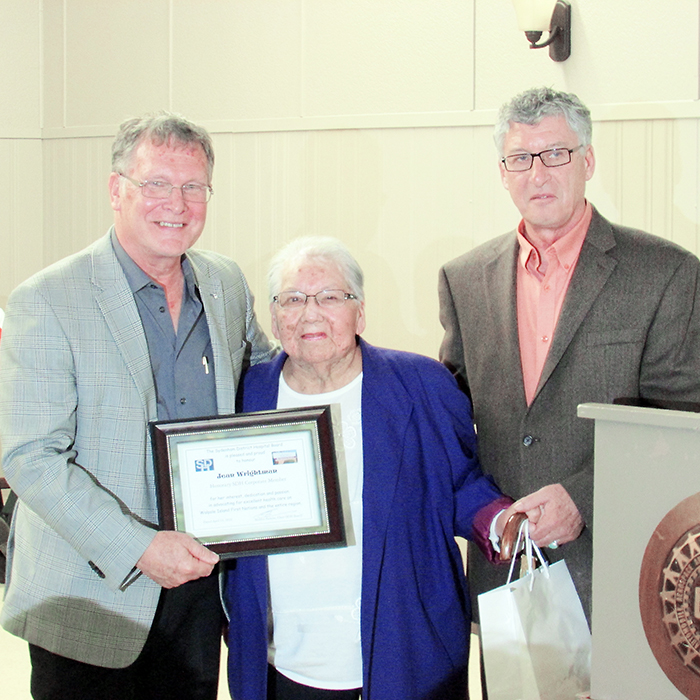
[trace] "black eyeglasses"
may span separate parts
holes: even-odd
[[[169,199],[173,189],[180,189],[184,200],[189,202],[204,203],[208,202],[213,192],[212,187],[194,183],[190,183],[180,186],[176,186],[164,181],[153,180],[139,181],[120,173],[119,175],[140,188],[143,195],[148,198],[153,199]]]
[[[296,291],[285,291],[273,297],[273,301],[279,304],[282,308],[289,309],[304,308],[309,298],[314,298],[319,306],[326,308],[336,308],[344,305],[346,300],[354,300],[358,298],[354,295],[340,290],[332,289],[334,290],[323,290],[314,295],[309,295]]]
[[[584,147],[580,145],[570,149],[566,148],[557,148],[549,149],[536,153],[520,153],[504,157],[501,161],[508,172],[521,172],[531,169],[535,157],[539,157],[544,166],[551,168],[565,165],[571,162],[572,153]]]

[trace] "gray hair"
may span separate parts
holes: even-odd
[[[168,144],[172,139],[179,144],[190,145],[199,145],[203,150],[207,160],[208,179],[211,183],[214,161],[214,155],[212,139],[207,131],[202,127],[196,125],[178,114],[162,111],[125,121],[121,124],[112,147],[112,168],[113,172],[124,174],[129,169],[134,152],[143,140],[147,139],[156,145]]]
[[[311,236],[296,238],[282,248],[272,259],[268,273],[269,300],[272,304],[273,297],[281,292],[282,281],[285,274],[291,268],[307,262],[319,261],[336,265],[339,269],[348,287],[345,291],[355,295],[359,301],[364,301],[364,276],[361,267],[345,245],[339,240],[333,237]]]
[[[507,133],[514,122],[533,126],[539,124],[546,116],[564,116],[568,125],[576,134],[579,140],[579,144],[585,148],[591,144],[592,132],[592,124],[590,112],[587,108],[575,94],[562,92],[546,87],[527,89],[502,106],[499,112],[494,133],[494,138],[499,154],[503,157],[505,138]]]

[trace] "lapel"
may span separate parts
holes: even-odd
[[[261,363],[255,366],[255,371],[246,375],[243,386],[244,386],[242,411],[248,412],[276,409],[278,403],[279,381],[281,372],[288,355],[283,351],[269,362]]]
[[[502,376],[495,378],[498,382],[505,383],[514,382],[510,395],[516,395],[520,406],[526,406],[517,321],[516,268],[519,249],[516,236],[514,232],[494,248],[493,256],[483,267],[483,285],[486,290],[485,300],[487,307],[485,311],[489,326],[495,334],[487,337],[495,360],[489,365],[498,368]]]
[[[156,396],[149,354],[146,339],[133,295],[111,245],[110,232],[93,245],[90,262],[91,266],[90,274],[95,298],[117,347],[123,358],[141,396],[142,404],[148,420],[155,420],[157,416]]]
[[[230,414],[235,412],[235,399],[237,382],[234,376],[231,354],[237,348],[229,348],[227,333],[226,312],[224,301],[223,286],[220,279],[209,275],[206,265],[201,261],[195,253],[188,251],[187,256],[192,266],[206,316],[211,341],[214,363],[218,413],[223,414]]]
[[[391,508],[387,506],[393,503],[402,465],[404,440],[409,421],[413,412],[412,399],[406,387],[382,352],[361,340],[363,363],[362,403],[363,467],[363,610],[374,610],[383,562],[387,532],[391,516]]]
[[[606,253],[615,246],[615,240],[610,223],[599,214],[594,207],[593,215],[569,288],[566,294],[550,350],[544,365],[533,403],[556,368],[590,309],[602,290],[608,278],[618,262]]]

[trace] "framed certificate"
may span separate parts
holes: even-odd
[[[342,546],[346,541],[331,418],[330,405],[298,409],[284,409],[180,421],[158,421],[150,423],[161,525],[163,529],[187,532],[223,558]]]

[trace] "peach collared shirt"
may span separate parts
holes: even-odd
[[[551,344],[565,296],[569,286],[592,216],[592,207],[587,201],[584,214],[571,230],[540,254],[526,236],[525,222],[521,221],[517,232],[517,236],[520,249],[516,274],[517,319],[521,361],[526,399],[528,406],[532,403]]]

